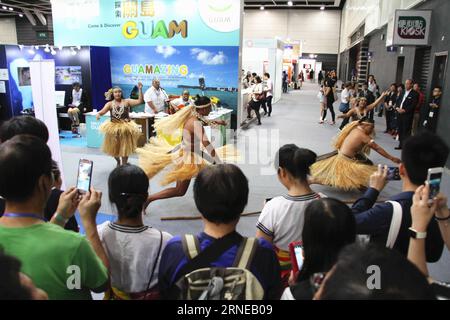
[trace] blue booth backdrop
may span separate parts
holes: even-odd
[[[101,108],[105,104],[104,94],[111,86],[111,78],[109,52],[109,48],[93,47],[83,47],[79,50],[75,49],[77,54],[73,56],[71,48],[56,49],[56,55],[45,52],[43,48],[30,50],[29,46],[21,49],[17,46],[11,44],[6,46],[0,46],[0,68],[4,68],[8,69],[9,79],[6,83],[6,94],[0,94],[0,103],[3,107],[0,111],[0,119],[7,119],[13,116],[17,116],[22,111],[33,107],[33,103],[31,87],[31,80],[29,74],[29,61],[39,59],[55,59],[55,69],[62,69],[70,67],[80,71],[80,78],[73,79],[81,82],[83,88],[87,90],[91,105],[95,109]],[[72,78],[62,84],[57,75],[55,90],[69,92],[72,87]]]

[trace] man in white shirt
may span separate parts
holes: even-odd
[[[346,114],[350,109],[350,102],[351,94],[352,94],[351,90],[353,86],[351,82],[347,82],[345,85],[344,89],[341,94],[341,103],[339,109],[340,113]],[[344,119],[339,129],[341,130],[349,123],[350,119],[351,118],[344,118]]]
[[[184,90],[182,94],[183,95],[176,99],[175,99],[170,102],[170,106],[173,112],[175,113],[184,107],[191,106],[189,105],[194,105],[194,101],[190,98],[190,93],[188,90]]]
[[[273,90],[273,82],[270,78],[270,74],[265,72],[264,76],[265,86],[264,90],[266,93],[266,97],[262,105],[264,111],[264,115],[268,115],[270,117],[272,112],[272,108]],[[267,109],[268,106],[268,111]]]
[[[152,81],[152,86],[146,91],[144,95],[145,107],[145,113],[155,114],[165,111],[166,102],[168,101],[168,96],[166,92],[160,86],[160,82],[157,78]]]

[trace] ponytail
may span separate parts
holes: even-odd
[[[302,181],[306,181],[309,174],[311,165],[316,162],[317,156],[315,153],[308,149],[304,149],[300,148],[293,144],[282,146],[278,152],[277,152],[275,164],[277,169],[281,167],[290,173],[294,178]]]

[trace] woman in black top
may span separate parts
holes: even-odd
[[[350,208],[341,201],[329,198],[322,198],[309,204],[305,211],[305,217],[302,237],[303,239],[303,252],[304,262],[298,274],[291,276],[290,283],[295,282],[286,289],[281,299],[284,300],[311,300],[315,293],[316,288],[313,281],[320,273],[322,276],[327,272],[332,269],[336,262],[340,251],[346,246],[355,242],[356,236],[356,224],[355,219]]]
[[[392,133],[395,129],[394,123],[393,122],[395,115],[395,107],[397,99],[397,86],[395,83],[390,85],[390,91],[388,96],[386,96],[385,103],[386,107],[385,108],[386,125],[386,129],[385,133]]]
[[[335,102],[334,95],[333,87],[328,78],[325,82],[325,88],[324,92],[326,101],[327,108],[324,110],[323,114],[322,121],[325,121],[327,116],[327,110],[329,110],[331,114],[332,118],[332,122],[329,124],[334,125],[335,123],[335,114],[333,104]]]

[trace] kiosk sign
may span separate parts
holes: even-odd
[[[394,32],[394,40],[393,45],[399,46],[412,45],[428,45],[429,41],[430,26],[431,16],[431,11],[427,11],[397,10],[396,14]]]

